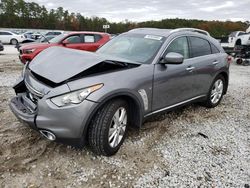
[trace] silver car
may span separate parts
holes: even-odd
[[[140,28],[121,34],[101,47],[96,53],[86,52],[58,47],[52,47],[43,51],[31,62],[25,66],[22,76],[14,87],[16,95],[10,102],[10,107],[16,116],[51,141],[58,141],[79,146],[83,146],[87,142],[95,153],[108,156],[115,154],[123,143],[128,126],[140,128],[145,120],[152,115],[163,112],[194,102],[199,102],[209,108],[217,106],[227,91],[229,76],[229,65],[228,56],[217,41],[206,32],[201,30],[184,28],[175,30],[144,28]]]

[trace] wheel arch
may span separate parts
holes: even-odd
[[[97,105],[91,113],[86,122],[83,130],[82,131],[82,138],[84,139],[83,142],[83,144],[86,140],[87,133],[92,120],[100,108],[101,108],[106,104],[111,101],[117,99],[123,99],[128,102],[129,107],[130,111],[131,119],[130,125],[135,128],[140,128],[142,124],[143,120],[143,113],[142,108],[143,110],[143,105],[136,95],[133,94],[128,92],[120,92],[107,96],[105,96],[103,100]]]
[[[241,39],[237,39],[235,45],[235,46],[240,45],[242,45],[242,43]]]
[[[9,42],[11,45],[12,40],[14,40],[18,42],[16,43],[20,42],[15,38],[11,38]]]
[[[223,94],[226,94],[228,89],[229,80],[229,76],[227,72],[223,71],[219,73],[216,75],[216,77],[220,75],[222,75],[225,80],[225,84],[226,84],[224,89]]]

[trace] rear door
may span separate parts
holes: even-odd
[[[194,36],[189,36],[188,39],[189,39],[190,51],[191,59],[193,63],[194,69],[193,73],[195,78],[193,84],[193,88],[194,92],[198,95],[206,95],[212,82],[214,76],[218,70],[218,64],[220,63],[220,59],[218,55],[219,51],[214,45],[212,46],[211,45],[209,41],[203,38],[198,37]],[[212,48],[213,48],[214,53],[212,53]]]
[[[12,34],[11,33],[2,31],[1,33],[0,31],[0,40],[4,43],[10,43],[11,37],[12,39]]]
[[[85,50],[94,52],[99,48],[100,44],[98,43],[102,38],[102,36],[98,34],[85,34],[83,35],[84,45],[82,46],[82,50]]]
[[[153,91],[153,101],[152,110],[155,111],[159,110],[163,108],[169,107],[190,99],[197,95],[193,90],[193,83],[194,79],[193,68],[193,63],[191,59],[190,60],[189,47],[187,37],[181,36],[182,37],[175,38],[170,44],[165,51],[164,56],[170,52],[174,52],[182,54],[184,57],[184,63],[176,65],[170,64],[162,65],[164,64],[155,64],[154,76]]]

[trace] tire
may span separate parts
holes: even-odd
[[[244,61],[240,58],[236,60],[236,64],[241,65],[243,62]]]
[[[129,119],[129,108],[127,102],[118,98],[117,100],[113,100],[104,105],[97,113],[94,118],[90,125],[88,132],[88,141],[89,145],[93,152],[99,155],[109,156],[114,155],[118,151],[124,140],[126,135]]]
[[[11,39],[10,42],[10,44],[14,45],[18,44],[18,41],[15,39]]]
[[[221,74],[214,79],[214,80],[211,86],[206,100],[203,104],[205,106],[209,108],[213,108],[217,106],[221,101],[223,97],[223,93],[225,89],[226,83],[224,78]],[[218,85],[218,84],[222,84],[223,85]]]

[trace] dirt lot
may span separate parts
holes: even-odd
[[[14,94],[11,86],[20,74],[22,67],[15,53],[8,53],[0,56],[0,177],[0,187],[97,187],[199,187],[249,187],[250,181],[250,67],[232,65],[229,89],[228,93],[224,98],[221,105],[214,109],[208,109],[195,105],[189,106],[173,112],[162,115],[145,124],[141,131],[129,131],[128,137],[120,151],[114,156],[109,158],[96,156],[88,149],[78,150],[60,144],[48,142],[38,134],[18,121],[10,111],[7,103]]]

